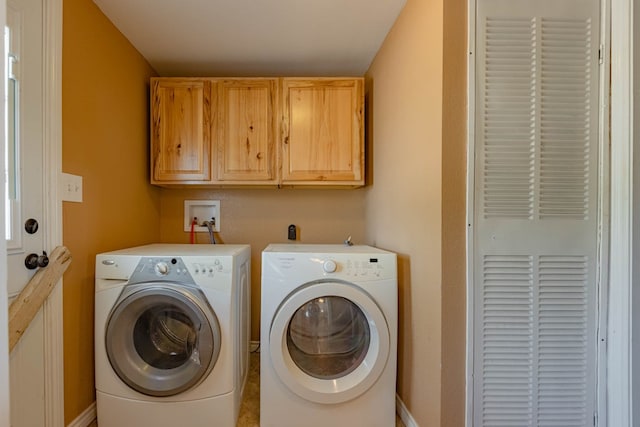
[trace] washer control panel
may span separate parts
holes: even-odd
[[[140,260],[129,280],[130,283],[136,283],[163,280],[161,281],[172,281],[184,283],[193,283],[193,279],[181,257],[143,257]]]
[[[218,272],[222,272],[224,268],[222,262],[218,259],[216,259],[211,261],[194,263],[191,264],[193,274],[197,276],[205,275],[206,276],[211,276]]]
[[[196,284],[200,286],[224,285],[234,273],[235,263],[235,254],[240,250],[248,257],[249,247],[245,245],[150,245],[128,250],[110,252],[96,255],[95,280],[106,281],[126,281],[130,283],[157,282],[170,282],[190,284]]]

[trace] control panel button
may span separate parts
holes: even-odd
[[[336,262],[332,260],[328,260],[323,263],[323,270],[327,273],[332,273],[336,271],[337,267]]]
[[[165,262],[159,262],[153,267],[157,275],[163,276],[167,275],[169,272],[169,265]]]

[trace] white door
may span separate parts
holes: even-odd
[[[7,150],[5,154],[8,163],[6,183],[7,203],[5,232],[7,239],[8,288],[9,302],[17,295],[33,275],[38,267],[44,265],[43,251],[45,251],[46,229],[50,224],[45,216],[44,172],[47,168],[44,163],[45,119],[46,108],[45,95],[45,20],[43,0],[7,0],[7,29],[5,33],[5,45],[9,51],[7,89]],[[44,348],[48,340],[44,310],[41,309],[36,316],[10,355],[11,427],[47,426],[47,410],[45,397],[47,357],[51,357]],[[25,266],[25,258],[34,253],[35,268],[30,269]]]
[[[5,43],[9,52],[7,95],[8,177],[7,181],[8,201],[7,219],[8,281],[8,293],[11,301],[27,283],[36,270],[25,268],[25,257],[32,253],[40,255],[44,249],[43,232],[43,122],[43,100],[42,75],[43,69],[42,4],[40,0],[9,0],[7,6],[7,39]],[[41,309],[10,356],[11,425],[15,427],[45,425],[44,327]],[[24,224],[28,218],[35,219],[40,226],[34,234],[35,225],[27,232]]]
[[[9,410],[10,406],[9,399],[9,361],[8,348],[7,301],[4,296],[7,288],[6,247],[6,241],[0,237],[0,425],[9,425]],[[0,220],[0,225],[3,224],[4,218],[5,192],[4,186],[0,185]],[[6,20],[5,16],[6,6],[5,0],[0,0],[0,26],[4,26]],[[5,157],[0,154],[0,171],[5,171]],[[4,152],[5,143],[4,139],[0,138],[0,153]],[[3,69],[0,68],[0,81],[4,81],[5,74]],[[4,117],[4,105],[0,103],[0,117]],[[4,57],[4,46],[0,46],[0,57]],[[2,134],[5,127],[3,121],[0,124],[0,134]],[[4,94],[4,88],[0,87],[1,100]]]
[[[476,98],[475,201],[473,247],[474,338],[473,369],[473,426],[593,426],[597,405],[599,262],[601,228],[599,182],[599,2],[595,0],[478,0],[476,22]]]

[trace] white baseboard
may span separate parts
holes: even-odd
[[[418,427],[418,425],[406,407],[404,403],[400,397],[396,393],[396,411],[403,423],[405,427]]]
[[[87,427],[96,420],[97,416],[96,406],[96,402],[93,402],[90,406],[83,411],[79,416],[70,423],[67,427]]]

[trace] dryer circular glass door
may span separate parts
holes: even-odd
[[[319,281],[303,286],[292,293],[281,304],[274,315],[270,330],[269,350],[274,369],[281,381],[294,393],[307,400],[320,403],[333,404],[348,401],[360,395],[370,388],[382,373],[389,355],[389,329],[383,313],[370,295],[352,283],[333,281],[329,282]]]
[[[169,396],[178,394],[199,384],[209,373],[215,364],[220,350],[220,329],[216,316],[200,290],[180,285],[160,283],[146,284],[127,287],[111,312],[107,323],[105,343],[108,358],[112,367],[123,382],[136,391],[151,396]]]

